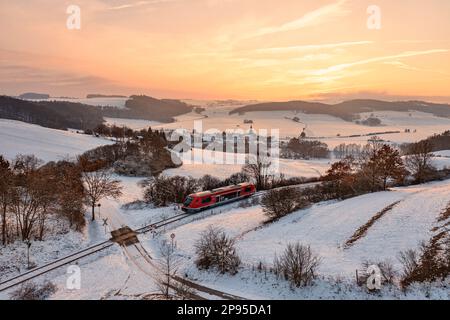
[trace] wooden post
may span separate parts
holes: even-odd
[[[358,286],[360,286],[358,272],[358,270],[356,270],[356,282]]]

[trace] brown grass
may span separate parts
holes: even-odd
[[[373,216],[367,223],[362,226],[354,233],[350,239],[346,241],[345,245],[345,249],[347,249],[350,247],[357,241],[365,236],[369,228],[378,220],[388,212],[392,210],[395,206],[401,202],[402,201],[398,201],[391,204]]]

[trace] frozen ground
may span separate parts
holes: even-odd
[[[391,260],[396,268],[401,269],[397,259],[399,251],[417,248],[421,241],[428,240],[432,235],[431,230],[436,224],[436,218],[449,203],[450,195],[450,180],[405,188],[397,188],[390,192],[380,192],[338,202],[333,201],[318,204],[290,215],[270,225],[262,226],[265,216],[260,206],[236,210],[181,226],[169,232],[176,234],[177,244],[180,253],[186,260],[186,272],[210,285],[231,290],[240,281],[252,281],[245,272],[232,282],[223,277],[213,276],[207,272],[198,272],[193,265],[194,243],[208,226],[222,227],[231,237],[236,237],[238,252],[246,267],[256,266],[260,261],[270,267],[276,253],[280,253],[288,243],[297,241],[309,245],[323,259],[319,271],[320,275],[326,277],[330,276],[348,280],[354,279],[355,270],[360,269],[362,263],[366,260],[376,261]],[[396,201],[401,201],[392,211],[388,212],[369,229],[366,235],[349,248],[344,248],[345,243],[359,227],[363,225],[375,214]]]
[[[342,201],[325,202],[292,214],[273,224],[262,226],[265,217],[260,206],[241,208],[236,204],[219,209],[212,215],[208,213],[197,215],[173,228],[168,228],[157,238],[149,234],[140,236],[141,242],[154,259],[158,258],[158,242],[174,233],[177,246],[177,255],[184,261],[180,268],[180,274],[187,274],[190,279],[209,287],[247,298],[284,299],[449,299],[449,290],[437,283],[427,297],[427,286],[419,286],[410,290],[405,294],[394,288],[384,288],[380,295],[371,295],[354,284],[354,273],[365,259],[378,260],[390,259],[398,269],[397,255],[399,251],[417,247],[421,240],[428,240],[437,216],[447,205],[450,198],[450,180],[405,188],[397,188],[390,192],[380,192]],[[143,271],[142,259],[136,251],[115,246],[105,251],[82,260],[79,264],[82,274],[81,290],[70,290],[66,288],[67,272],[64,268],[49,274],[39,280],[49,279],[58,286],[58,291],[51,299],[131,299],[150,298],[157,292],[151,268]],[[291,290],[286,282],[274,279],[271,275],[252,271],[250,267],[262,261],[265,265],[270,266],[276,253],[284,249],[286,243],[294,241],[309,244],[321,257],[320,277],[314,286],[310,288]],[[221,227],[230,235],[236,238],[238,251],[243,261],[244,268],[235,276],[222,276],[212,272],[198,271],[194,265],[194,244],[200,233],[211,225]],[[141,178],[115,177],[120,179],[124,187],[124,193],[119,200],[109,199],[102,201],[101,218],[108,218],[108,229],[127,225],[136,228],[148,223],[152,223],[179,213],[173,207],[163,208],[148,208],[125,210],[122,205],[142,198]],[[52,245],[61,251],[75,249],[76,245],[66,246],[64,242],[79,243],[83,246],[93,241],[98,241],[107,236],[100,219],[77,238]],[[366,236],[346,250],[343,245],[361,225],[365,223],[375,214],[395,201],[401,201],[398,206],[384,216],[371,227]],[[42,255],[41,262],[59,256],[54,253],[35,253]],[[9,298],[5,292],[0,299]],[[43,243],[42,248],[46,247],[48,243]]]
[[[320,140],[326,143],[332,148],[341,143],[350,142],[365,144],[369,137],[359,137],[347,138],[343,136],[370,134],[368,133],[391,131],[400,131],[400,133],[382,135],[383,139],[396,143],[413,142],[428,137],[435,133],[440,133],[450,129],[450,119],[433,116],[432,114],[414,111],[410,112],[399,112],[389,111],[373,113],[377,117],[382,121],[382,125],[378,127],[365,126],[350,122],[328,115],[308,114],[292,111],[251,112],[241,115],[235,114],[229,115],[230,111],[237,107],[245,105],[235,101],[233,104],[224,103],[217,105],[202,104],[206,109],[201,116],[194,112],[176,117],[177,122],[169,124],[162,124],[154,128],[169,128],[173,129],[182,128],[189,130],[194,129],[194,120],[201,120],[203,132],[209,129],[217,129],[221,131],[228,129],[239,129],[246,130],[250,129],[250,124],[244,124],[244,120],[253,120],[252,126],[254,130],[266,129],[270,132],[273,128],[279,130],[281,138],[298,136],[305,129],[308,137],[315,138],[320,137]],[[362,119],[369,117],[371,113],[361,114]],[[291,119],[297,117],[301,120],[297,123]],[[404,133],[405,129],[410,129],[412,133]]]
[[[112,143],[111,141],[104,139],[77,133],[70,131],[65,131],[47,128],[18,121],[10,120],[0,119],[0,153],[10,160],[18,154],[32,154],[45,161],[54,161],[73,158],[81,153],[99,146]]]
[[[243,163],[243,161],[238,161],[236,155],[217,151],[213,154],[209,151],[205,150],[193,149],[200,154],[197,162],[193,160],[189,162],[184,161],[181,167],[165,170],[164,174],[171,176],[179,175],[184,176],[190,176],[194,178],[200,178],[206,174],[222,179],[228,178],[232,174],[240,172],[243,166],[237,163]],[[286,178],[295,177],[304,177],[308,178],[321,176],[328,170],[331,164],[332,160],[328,159],[302,160],[278,159],[278,165],[274,167],[274,175],[283,174]],[[232,160],[231,164],[226,164],[227,155]]]
[[[128,99],[129,98],[110,98],[104,97],[106,98],[52,98],[46,99],[43,101],[67,101],[69,102],[85,104],[95,106],[109,106],[119,108],[125,108],[125,104]],[[34,99],[31,101],[42,101],[44,100],[42,99]]]

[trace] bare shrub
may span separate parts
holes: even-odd
[[[224,186],[223,182],[219,179],[210,175],[204,175],[203,177],[198,180],[198,184],[199,184],[202,190],[210,190]]]
[[[404,288],[415,282],[432,282],[438,280],[443,280],[450,276],[450,247],[448,246],[450,239],[448,236],[448,231],[441,231],[433,236],[428,243],[422,243],[418,252],[408,251],[407,253],[400,256],[402,262],[404,266],[403,276],[401,280],[401,286]]]
[[[249,175],[243,172],[239,172],[239,173],[232,174],[231,176],[224,180],[223,185],[227,186],[230,185],[236,185],[240,183],[249,182],[251,178],[250,177]]]
[[[307,201],[300,197],[298,192],[293,188],[285,188],[283,189],[274,189],[267,192],[263,197],[261,201],[262,207],[263,205],[263,210],[269,219],[267,222],[272,222],[283,217],[292,212],[299,209],[306,207]]]
[[[216,268],[221,274],[229,273],[233,275],[237,273],[241,261],[236,252],[235,245],[235,240],[227,236],[225,232],[220,229],[210,226],[207,230],[202,233],[200,238],[195,245],[195,250],[197,258],[195,262],[199,269],[203,269]]]
[[[382,284],[387,284],[391,285],[395,284],[395,282],[398,276],[398,272],[397,271],[390,260],[386,260],[382,261],[377,261],[375,262],[371,261],[367,261],[363,262],[362,267],[363,274],[357,279],[361,282],[366,283],[369,276],[368,270],[370,266],[374,265],[378,267],[381,273],[381,278]]]
[[[424,140],[419,142],[411,144],[407,152],[406,163],[408,168],[413,175],[417,183],[422,183],[431,179],[434,174],[436,170],[432,164],[432,159],[433,155],[432,153],[433,147],[430,141]]]
[[[311,285],[316,277],[316,271],[320,263],[320,258],[312,252],[310,246],[306,246],[299,243],[288,244],[285,250],[280,257],[275,257],[274,262],[274,270],[276,275],[290,282],[291,286],[296,287],[302,287]]]
[[[258,190],[267,190],[270,186],[270,182],[273,176],[270,169],[271,165],[271,161],[268,157],[260,155],[256,159],[255,163],[250,163],[246,165],[242,168],[242,173],[247,176],[251,178],[254,182]]]
[[[56,287],[53,283],[49,282],[45,282],[44,284],[40,286],[32,282],[27,282],[20,287],[11,294],[10,298],[13,300],[44,300],[48,298],[48,297],[56,292]]]
[[[156,206],[162,207],[174,203],[182,203],[187,196],[199,190],[197,180],[180,176],[169,177],[162,175],[148,181],[147,186],[144,192],[144,200],[148,203],[152,203]]]
[[[403,283],[404,279],[410,278],[415,271],[419,267],[420,263],[420,255],[417,251],[411,249],[404,251],[400,252],[399,256],[398,258],[401,263],[403,267],[403,269],[401,277],[402,277],[402,281]]]

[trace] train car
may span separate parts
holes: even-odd
[[[182,207],[182,210],[188,213],[194,213],[222,205],[245,198],[252,196],[256,192],[256,188],[254,184],[250,183],[241,183],[241,184],[229,186],[201,192],[189,195],[185,200]]]

